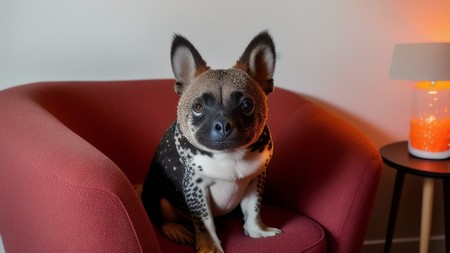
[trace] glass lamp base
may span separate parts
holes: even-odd
[[[414,148],[408,142],[408,150],[410,154],[416,157],[427,159],[436,159],[434,160],[445,159],[450,158],[450,150],[445,151],[441,152],[433,152],[425,151]]]

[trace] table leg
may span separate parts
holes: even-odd
[[[427,253],[429,248],[430,235],[431,229],[432,213],[433,205],[434,183],[434,178],[424,178],[423,190],[422,205],[421,231],[420,244],[420,253]]]
[[[396,176],[393,194],[391,204],[391,208],[389,218],[387,231],[386,236],[384,249],[384,253],[389,253],[392,245],[392,241],[394,233],[395,225],[401,196],[405,173],[401,171],[397,171]]]
[[[449,188],[449,179],[443,179],[444,203],[444,208],[445,228],[445,238],[446,252],[450,252],[450,219],[449,215],[450,209]]]

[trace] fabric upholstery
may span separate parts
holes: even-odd
[[[165,130],[175,118],[178,97],[173,90],[174,80],[142,80],[137,81],[71,82],[47,82],[24,85],[0,91],[0,233],[7,252],[192,252],[192,248],[170,242],[152,225],[132,186],[144,181],[153,154]],[[242,227],[242,218],[237,214],[217,220],[218,233],[226,252],[360,252],[370,216],[381,170],[381,160],[377,151],[363,134],[345,122],[300,95],[278,88],[269,97],[269,124],[274,140],[275,152],[269,168],[262,212],[263,219],[268,225],[280,227],[284,233],[273,238],[253,239],[245,236]]]

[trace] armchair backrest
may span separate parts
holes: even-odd
[[[77,134],[93,145],[120,167],[132,183],[141,183],[145,176],[153,154],[163,134],[171,122],[175,120],[178,97],[175,93],[173,88],[174,80],[148,80],[144,81],[87,82],[67,82],[47,83],[33,86],[29,93],[30,98],[43,107],[56,118]]]

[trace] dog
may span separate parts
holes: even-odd
[[[153,158],[142,192],[142,202],[150,218],[169,239],[181,243],[195,245],[198,252],[223,252],[220,242],[215,230],[214,218],[226,215],[240,205],[244,218],[244,231],[246,235],[255,238],[274,236],[282,232],[278,229],[266,226],[261,220],[260,213],[261,202],[266,175],[266,170],[273,153],[273,145],[270,132],[266,123],[268,118],[267,97],[274,89],[273,78],[276,57],[274,43],[268,31],[263,31],[253,38],[233,67],[229,69],[212,69],[208,66],[194,46],[183,36],[175,35],[172,42],[171,53],[171,63],[176,82],[174,86],[176,94],[180,95],[176,120],[168,129],[161,141]]]

